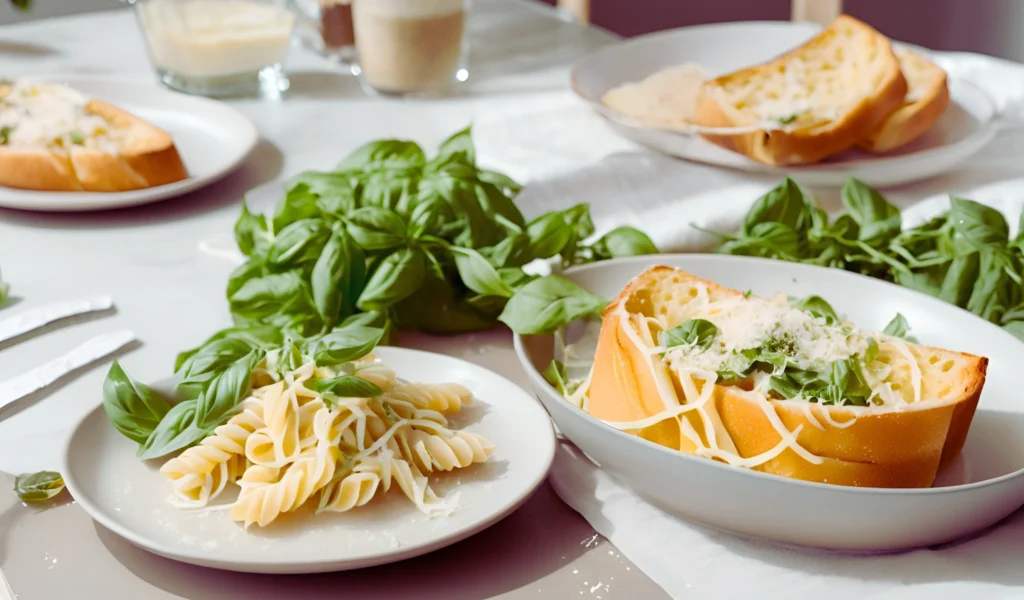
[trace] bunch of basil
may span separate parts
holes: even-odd
[[[606,302],[560,276],[531,277],[521,268],[535,259],[559,258],[563,265],[658,252],[648,236],[623,226],[591,244],[583,244],[594,232],[587,205],[549,212],[527,222],[512,200],[520,187],[503,174],[478,168],[468,128],[445,141],[431,160],[416,143],[394,140],[375,141],[355,151],[330,172],[305,172],[294,178],[273,215],[257,217],[244,208],[235,228],[237,244],[248,260],[231,275],[226,292],[237,329],[275,327],[301,339],[353,320],[390,329],[403,328],[435,333],[460,333],[490,328],[500,320],[519,333],[547,333],[575,318],[602,309]]]
[[[845,269],[893,282],[943,299],[1001,326],[1024,341],[1024,230],[1014,239],[1009,239],[1007,222],[999,211],[976,202],[951,195],[951,210],[918,227],[903,229],[900,211],[875,190],[860,181],[848,179],[842,190],[843,211],[831,221],[810,195],[789,178],[757,200],[746,216],[738,232],[733,235],[708,232],[720,238],[719,252],[738,255],[757,256]]]

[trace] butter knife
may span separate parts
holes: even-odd
[[[108,295],[55,303],[28,310],[0,321],[0,343],[17,337],[58,320],[81,314],[99,311],[107,310],[113,307],[113,301]]]
[[[98,335],[64,355],[22,374],[0,383],[0,410],[12,403],[50,385],[70,372],[87,365],[118,350],[136,339],[134,333],[128,329]]]

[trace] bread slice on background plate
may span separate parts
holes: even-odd
[[[885,153],[906,145],[926,133],[944,113],[950,102],[950,95],[945,71],[919,54],[903,49],[897,49],[895,52],[899,60],[902,72],[908,83],[908,91],[903,105],[892,114],[881,126],[865,139],[857,144],[861,149],[875,153]]]
[[[41,191],[71,191],[116,192],[143,189],[186,179],[188,174],[171,136],[161,129],[115,106],[97,99],[89,99],[76,91],[61,85],[20,81],[0,85],[0,186]]]
[[[815,163],[854,146],[875,130],[903,105],[908,86],[889,40],[873,28],[854,18],[843,15],[805,44],[770,62],[740,70],[706,82],[701,91],[693,121],[700,126],[745,128],[743,132],[724,134],[703,134],[709,141],[768,165],[798,165]]]
[[[790,305],[784,297],[769,300],[746,295],[671,267],[657,265],[637,276],[605,310],[589,386],[586,411],[609,424],[671,449],[790,478],[848,486],[887,487],[930,487],[940,469],[956,458],[962,448],[985,381],[987,358],[921,346],[880,334],[861,333],[846,324],[828,325],[820,318]],[[824,366],[842,355],[844,344],[863,353],[844,355],[861,361],[872,395],[865,405],[832,404],[795,397],[783,399],[768,383],[771,374],[753,370],[741,381],[718,383],[716,368],[704,363],[712,356],[731,356],[752,344],[764,344],[781,337],[792,340],[792,357],[820,354]],[[713,343],[704,351],[662,343],[660,334],[693,319],[707,319],[719,328]],[[869,360],[863,352],[867,338],[875,340],[877,355]]]

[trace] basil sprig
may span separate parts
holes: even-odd
[[[956,305],[1002,327],[1024,341],[1024,230],[1013,239],[1009,238],[1006,220],[999,211],[971,200],[950,196],[950,211],[917,227],[903,229],[900,210],[888,202],[880,193],[856,179],[848,179],[842,190],[843,211],[831,220],[814,199],[789,178],[761,198],[751,207],[737,233],[728,235],[710,232],[720,239],[719,252],[736,255],[757,256],[838,268],[875,277],[926,293]]]
[[[682,346],[689,346],[704,349],[710,348],[718,333],[718,328],[712,322],[702,319],[690,319],[671,329],[659,333],[659,343],[667,348]]]
[[[318,388],[328,397],[372,397],[383,393],[376,385],[348,374],[352,368],[351,363],[370,354],[385,334],[383,329],[370,326],[374,315],[365,313],[323,334],[299,339],[257,328],[250,331],[225,330],[197,349],[183,354],[179,359],[177,398],[173,401],[129,377],[118,363],[113,364],[104,383],[103,406],[113,426],[126,437],[138,444],[138,456],[143,459],[158,458],[196,444],[237,413],[239,404],[250,394],[253,370],[276,371],[278,377],[285,372],[297,369],[311,360],[319,367],[337,368],[343,373],[337,378],[316,381]]]

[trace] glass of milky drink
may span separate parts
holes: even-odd
[[[288,0],[128,0],[134,5],[144,36],[149,57],[162,82],[170,88],[183,92],[207,96],[276,95],[287,89],[288,83],[281,66],[286,56],[295,26],[295,14],[288,9]]]
[[[393,95],[442,93],[451,89],[454,84],[468,79],[467,60],[466,25],[470,0],[353,0],[352,7],[356,49],[362,80],[378,92]]]

